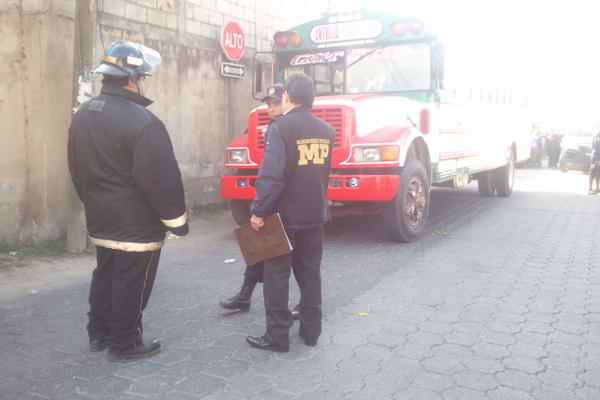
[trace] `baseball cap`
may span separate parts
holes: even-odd
[[[281,84],[274,84],[274,85],[270,87],[267,89],[267,93],[265,97],[263,97],[261,101],[264,102],[268,99],[273,99],[279,102],[283,101],[282,100],[283,89],[283,85]]]

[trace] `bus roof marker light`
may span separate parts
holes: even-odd
[[[286,47],[288,43],[288,40],[286,36],[285,32],[276,32],[274,36],[274,41],[277,47],[282,48]]]
[[[405,34],[407,30],[405,23],[404,25],[401,21],[397,21],[392,23],[391,30],[393,34],[397,36],[401,36]]]
[[[410,27],[409,28],[412,34],[417,35],[421,34],[423,32],[424,28],[423,24],[419,21],[414,21],[410,23]]]
[[[294,34],[290,37],[289,42],[292,46],[297,47],[301,45],[302,41],[301,37],[299,35],[295,34]]]

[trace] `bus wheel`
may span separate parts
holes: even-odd
[[[495,177],[497,192],[499,197],[509,197],[512,193],[514,181],[514,161],[512,155],[508,161],[506,165],[495,170]]]
[[[251,215],[250,210],[250,200],[240,199],[232,199],[230,202],[230,207],[232,215],[236,223],[241,226],[250,222]]]
[[[403,169],[400,176],[400,184],[396,196],[385,206],[383,214],[384,224],[391,239],[400,242],[411,242],[416,240],[423,235],[425,226],[427,222],[430,199],[430,186],[428,176],[425,169],[421,163],[417,161],[411,161]]]
[[[477,180],[479,192],[481,196],[488,197],[493,196],[496,189],[494,179],[493,171],[487,171],[478,175]]]

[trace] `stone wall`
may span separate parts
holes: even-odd
[[[126,39],[141,42],[160,51],[164,61],[147,81],[147,95],[156,102],[150,107],[165,123],[170,133],[183,176],[188,205],[192,210],[215,204],[224,204],[218,189],[219,177],[225,172],[223,166],[224,148],[231,137],[241,134],[245,129],[247,113],[258,104],[251,96],[251,66],[253,51],[270,49],[272,33],[317,17],[324,8],[324,3],[311,0],[300,3],[270,0],[97,0],[97,23],[94,57],[98,62],[104,50],[113,40]],[[0,34],[3,39],[0,54],[6,62],[0,63],[0,171],[0,244],[38,243],[50,240],[61,240],[65,237],[68,212],[73,208],[70,202],[71,188],[66,161],[66,141],[71,112],[76,8],[75,0],[0,0]],[[220,76],[220,65],[225,59],[219,44],[221,26],[231,20],[238,22],[246,34],[246,53],[239,62],[246,66],[247,78],[229,80]],[[94,81],[94,93],[98,92],[101,86]],[[234,109],[230,124],[229,109]]]

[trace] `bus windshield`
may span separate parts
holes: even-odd
[[[281,78],[285,80],[291,75],[297,73],[305,73],[311,76],[315,82],[317,95],[324,95],[350,93],[380,93],[429,90],[431,86],[431,57],[430,46],[426,43],[407,44],[379,47],[354,48],[345,50],[331,50],[309,53],[281,54],[279,60]]]

